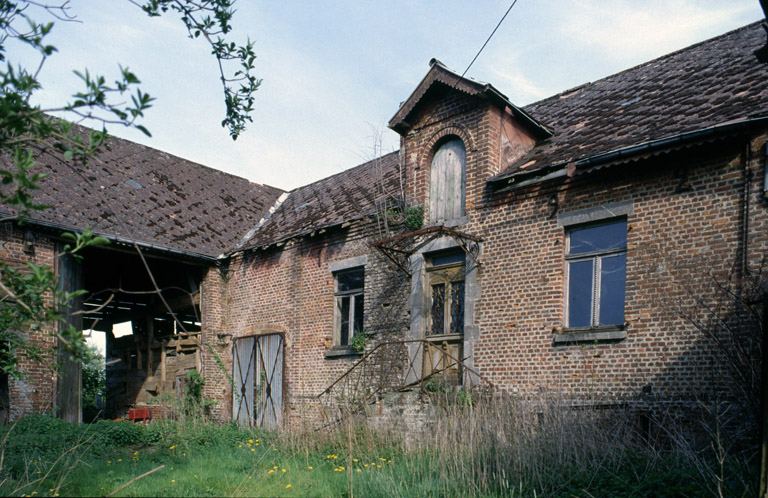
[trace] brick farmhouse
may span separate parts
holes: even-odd
[[[37,199],[54,208],[34,214],[24,225],[9,221],[0,226],[0,258],[8,262],[54,265],[63,285],[86,288],[81,327],[107,333],[108,410],[118,416],[165,393],[181,391],[187,371],[198,370],[205,380],[205,396],[216,400],[215,417],[268,427],[315,423],[328,416],[328,399],[344,393],[374,407],[391,390],[422,392],[471,390],[476,387],[523,397],[549,392],[578,403],[624,404],[667,413],[696,400],[757,386],[755,378],[735,380],[730,346],[716,320],[733,311],[723,291],[759,281],[768,249],[768,208],[766,174],[768,127],[768,67],[753,55],[767,40],[758,22],[608,77],[519,108],[494,86],[461,76],[436,60],[388,124],[401,138],[399,150],[290,192],[244,180],[119,138],[85,167],[48,150],[41,156],[39,168],[48,173]],[[57,375],[44,366],[22,359],[26,379],[0,379],[0,407],[6,419],[49,409],[79,421],[79,370],[72,364]],[[60,258],[62,230],[81,230],[87,224],[112,244],[88,249],[82,263]],[[746,332],[735,326],[735,334],[753,366],[759,363]],[[32,338],[53,352],[53,336],[39,333]],[[130,321],[132,333],[119,338],[112,326]]]

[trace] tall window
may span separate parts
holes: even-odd
[[[453,139],[441,145],[435,153],[431,165],[430,194],[430,222],[437,222],[443,220],[451,220],[462,217],[465,213],[465,170],[466,152],[464,144],[460,139]]]
[[[347,346],[351,337],[356,333],[363,331],[364,307],[364,270],[361,268],[334,273],[336,287],[335,294],[336,307],[335,314],[335,331],[334,346]]]
[[[604,326],[620,325],[624,323],[627,232],[626,220],[571,229],[567,233],[567,295],[566,326],[570,328],[592,328]]]
[[[464,328],[465,274],[465,254],[461,251],[456,252],[440,253],[429,258],[428,277],[430,304],[430,322],[427,333],[432,336],[463,334]]]

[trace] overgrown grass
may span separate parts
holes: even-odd
[[[371,420],[353,418],[333,430],[274,433],[240,430],[231,424],[217,425],[196,417],[152,422],[148,425],[108,421],[79,426],[42,416],[30,416],[1,431],[3,452],[0,494],[15,496],[106,496],[137,477],[164,466],[120,490],[115,496],[343,496],[400,497],[423,496],[594,497],[661,497],[714,496],[722,489],[725,496],[755,496],[756,460],[742,453],[728,456],[720,476],[724,484],[718,488],[700,474],[701,453],[692,461],[691,456],[669,449],[661,452],[636,439],[621,418],[590,410],[566,410],[552,402],[536,404],[497,400],[469,404],[437,403],[420,436],[404,440],[396,430],[371,429]]]

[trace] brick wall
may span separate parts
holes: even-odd
[[[391,268],[382,255],[370,247],[368,234],[375,233],[375,221],[368,219],[344,228],[330,229],[321,235],[291,240],[282,247],[251,252],[234,257],[226,270],[226,289],[219,313],[226,318],[220,329],[234,338],[280,331],[285,337],[285,407],[290,423],[294,425],[307,421],[316,422],[319,415],[317,397],[326,387],[360,359],[360,355],[325,357],[333,348],[334,325],[334,276],[330,269],[332,263],[362,256],[367,256],[365,286],[365,330],[369,335],[370,343],[404,335],[407,324],[407,310],[403,305],[407,300],[408,284],[403,274]],[[222,355],[230,371],[232,367],[232,346],[228,343]],[[232,403],[230,390],[222,399],[222,404],[230,407]]]
[[[28,413],[54,412],[56,395],[57,376],[51,367],[55,360],[54,348],[55,340],[49,328],[25,331],[30,341],[43,352],[43,358],[41,362],[34,361],[22,351],[13,352],[19,360],[18,366],[25,376],[19,380],[9,379],[10,415],[11,420]],[[19,268],[24,268],[27,262],[42,266],[55,267],[55,242],[49,238],[28,228],[19,228],[12,223],[8,222],[0,224],[0,261]],[[47,305],[52,304],[52,295],[45,299]],[[25,234],[27,234],[27,242],[25,245]]]

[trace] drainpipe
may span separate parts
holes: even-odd
[[[750,273],[748,262],[749,228],[750,200],[751,182],[753,174],[750,165],[753,156],[751,143],[748,139],[745,149],[745,160],[743,166],[743,216],[742,225],[743,229],[742,238],[742,251],[741,274],[744,277]]]

